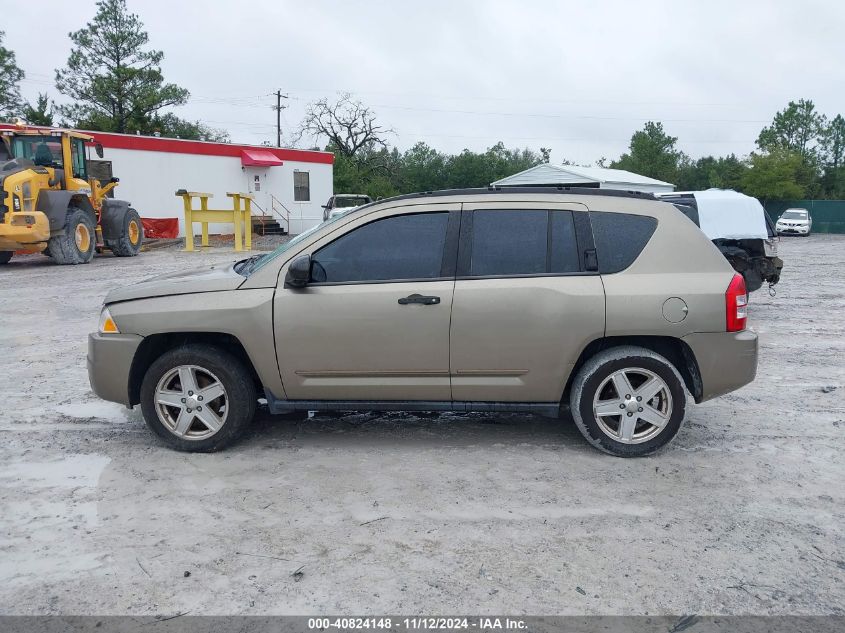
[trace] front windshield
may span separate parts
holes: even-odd
[[[354,207],[362,205],[366,203],[368,199],[361,197],[340,197],[335,199],[335,208],[343,208]]]
[[[800,220],[807,219],[807,211],[797,211],[791,210],[786,212],[781,216],[783,220],[784,219],[789,219]]]
[[[46,135],[17,135],[13,137],[12,146],[13,155],[17,158],[23,158],[31,160],[38,166],[60,168],[62,167],[61,137]]]
[[[340,214],[330,218],[326,221],[319,224],[307,230],[288,241],[282,244],[273,251],[261,257],[249,270],[249,274],[251,274],[300,243],[310,236],[332,224],[345,216]]]

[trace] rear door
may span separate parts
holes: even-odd
[[[602,282],[596,271],[592,271],[595,255],[587,210],[585,205],[544,203],[541,209],[534,203],[478,203],[463,205],[456,280],[450,334],[450,369],[452,376],[452,396],[455,401],[556,402],[561,398],[565,383],[580,352],[589,341],[604,334],[605,300]]]

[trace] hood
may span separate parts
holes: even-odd
[[[808,225],[810,221],[809,219],[798,219],[780,218],[776,223],[789,226],[799,226]]]
[[[236,289],[245,281],[244,277],[235,272],[233,263],[228,264],[216,264],[208,267],[157,276],[131,285],[115,288],[108,293],[105,300],[106,304],[146,298],[186,294],[232,290]]]

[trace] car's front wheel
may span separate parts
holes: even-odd
[[[664,357],[647,349],[631,346],[622,346],[600,352],[583,365],[573,382],[570,397],[572,415],[580,431],[591,444],[602,451],[621,457],[634,457],[647,455],[656,451],[671,441],[678,432],[685,417],[686,397],[683,381],[675,367]]]
[[[211,346],[191,344],[179,347],[163,354],[147,370],[141,386],[141,408],[147,425],[169,445],[178,450],[193,452],[211,452],[223,448],[238,438],[254,417],[257,398],[255,385],[251,373],[238,358],[223,350]]]

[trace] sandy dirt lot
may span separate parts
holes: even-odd
[[[56,267],[44,256],[19,257],[0,270],[0,346],[2,362],[0,425],[0,614],[290,614],[294,613],[753,614],[844,614],[845,602],[845,236],[818,236],[781,241],[786,267],[776,298],[759,291],[751,297],[751,323],[761,334],[761,361],[756,382],[738,392],[693,408],[675,443],[654,458],[615,460],[590,448],[570,422],[515,415],[353,415],[292,421],[261,414],[244,441],[219,455],[187,455],[165,449],[146,428],[138,412],[98,400],[90,391],[85,366],[86,334],[95,328],[103,296],[111,288],[171,270],[234,259],[232,252],[194,253],[160,249],[126,261],[104,256],[82,267]]]

